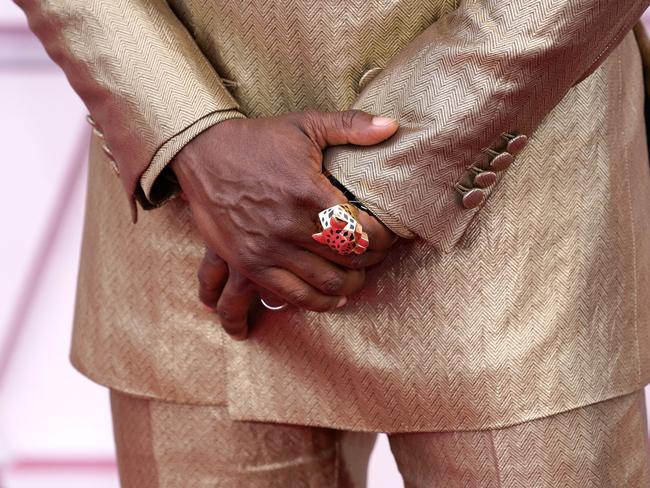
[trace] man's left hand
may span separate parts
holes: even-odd
[[[199,291],[199,300],[210,310],[216,312],[219,316],[221,324],[227,334],[238,340],[242,340],[247,337],[249,328],[252,324],[254,315],[256,301],[263,299],[269,306],[278,306],[283,305],[283,301],[267,290],[259,288],[210,249],[206,249],[198,271]],[[397,236],[388,229],[377,219],[365,212],[359,211],[359,219],[363,228],[368,234],[370,243],[369,249],[381,251],[386,251],[397,241]],[[336,261],[336,253],[332,250],[332,260]]]

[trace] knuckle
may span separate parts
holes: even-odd
[[[302,190],[296,192],[293,201],[293,212],[291,215],[293,230],[299,230],[304,232],[306,227],[322,229],[318,222],[318,213],[329,205],[329,203],[332,199],[332,190],[322,186],[322,183],[317,184],[310,182],[309,186],[305,186]]]
[[[242,260],[247,256],[256,256],[264,252],[265,240],[265,236],[251,233],[246,236],[242,244],[235,251],[235,255],[238,260]]]
[[[322,131],[323,123],[323,118],[321,114],[315,110],[305,110],[302,114],[303,118],[302,128],[311,138],[315,138],[315,135]]]
[[[290,303],[300,306],[307,306],[310,300],[311,294],[307,289],[303,288],[294,289],[289,291],[286,297]]]
[[[304,119],[309,123],[313,123],[320,120],[320,113],[317,111],[313,109],[308,109],[302,112],[302,114]]]
[[[350,110],[342,113],[342,115],[340,118],[341,127],[345,130],[349,130],[352,129],[355,119],[358,117],[359,111]]]
[[[345,284],[345,279],[343,276],[336,274],[332,274],[327,276],[323,279],[321,283],[321,287],[322,291],[330,295],[337,295],[344,286]]]
[[[264,264],[265,260],[261,256],[268,256],[268,252],[266,246],[260,245],[250,249],[248,252],[239,253],[237,265],[237,270],[245,276],[258,276],[265,268]]]
[[[260,280],[264,280],[268,279],[270,269],[273,267],[265,262],[264,263],[258,260],[257,260],[246,263],[246,264],[237,270],[242,279],[253,281]]]
[[[204,260],[214,266],[215,266],[219,265],[222,261],[220,257],[213,251],[209,248],[206,248],[204,255]]]

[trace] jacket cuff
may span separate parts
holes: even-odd
[[[324,167],[387,227],[398,236],[408,239],[419,237],[430,243],[442,252],[449,252],[456,246],[469,224],[497,186],[502,175],[517,158],[528,142],[528,136],[517,131],[501,134],[483,151],[484,161],[480,161],[474,156],[474,165],[455,164],[451,169],[441,168],[438,177],[429,179],[427,184],[421,174],[414,175],[412,171],[398,171],[413,166],[413,161],[425,160],[425,156],[416,152],[421,144],[414,143],[413,131],[408,131],[409,139],[399,133],[393,136],[392,148],[403,145],[404,149],[390,153],[385,146],[351,147],[340,146],[328,149],[324,159]],[[471,161],[474,154],[471,147],[455,157],[459,161]],[[425,135],[418,135],[418,140],[426,140]]]
[[[328,165],[327,172],[332,176],[345,188],[378,219],[395,234],[406,239],[412,239],[418,236],[409,229],[394,215],[386,208],[384,199],[376,191],[372,192],[372,185],[370,181],[351,178],[345,174],[344,165]]]
[[[183,147],[205,130],[223,121],[238,118],[245,118],[244,114],[235,109],[212,112],[199,119],[174,136],[162,145],[155,153],[149,165],[139,179],[140,191],[136,191],[136,198],[144,209],[150,209],[160,206],[178,193],[180,188],[172,172],[167,170],[167,166]]]

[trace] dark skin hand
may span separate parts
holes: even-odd
[[[313,311],[326,311],[346,304],[346,297],[359,291],[363,285],[365,268],[381,262],[395,238],[389,230],[368,214],[361,212],[360,220],[370,239],[370,247],[364,254],[342,256],[312,239],[311,235],[319,230],[317,215],[320,210],[347,201],[342,193],[336,189],[322,173],[323,150],[328,146],[342,144],[375,145],[396,133],[398,124],[390,119],[375,118],[361,111],[328,113],[310,112],[288,114],[272,118],[227,120],[205,131],[183,148],[171,164],[191,209],[198,230],[209,249],[199,269],[200,297],[205,304],[216,309],[225,331],[239,338],[245,335],[247,314],[259,291],[273,304],[287,303]]]

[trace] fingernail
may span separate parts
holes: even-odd
[[[373,126],[384,127],[395,124],[396,122],[394,119],[386,117],[374,116],[371,122]]]
[[[207,311],[210,312],[214,312],[214,309],[208,305],[204,303],[201,302],[202,307]]]
[[[336,308],[340,308],[344,306],[347,302],[348,301],[347,297],[342,297],[338,302],[336,306]]]

